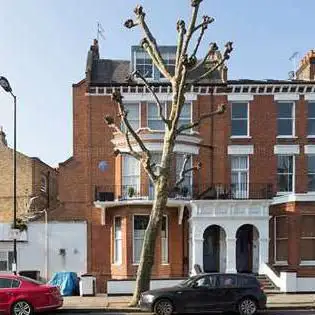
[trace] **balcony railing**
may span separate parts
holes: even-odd
[[[208,200],[241,199],[272,199],[275,195],[275,191],[272,184],[254,183],[245,184],[239,183],[241,184],[208,184],[184,186],[177,188],[170,188],[168,194],[169,198],[173,199],[192,200]],[[108,186],[96,187],[95,192],[95,200],[100,201],[112,201],[135,200],[150,200],[154,199],[154,188],[150,185],[106,185]]]

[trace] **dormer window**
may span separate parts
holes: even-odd
[[[153,63],[150,57],[147,53],[143,52],[137,52],[136,55],[136,70],[138,70],[144,77],[149,78],[153,78]]]

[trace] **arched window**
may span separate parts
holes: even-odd
[[[47,191],[47,177],[44,175],[42,175],[41,178],[40,188],[41,192],[42,192],[46,193]]]

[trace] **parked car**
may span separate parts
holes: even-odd
[[[231,311],[236,311],[242,315],[253,315],[259,310],[265,309],[267,298],[258,280],[254,275],[209,273],[207,274],[199,274],[188,279],[173,287],[152,290],[142,293],[140,298],[139,305],[142,309],[160,315],[170,315],[175,312],[180,313]]]
[[[55,310],[63,305],[63,300],[58,287],[45,284],[32,279],[17,275],[9,274],[8,275],[0,274],[0,313],[16,315],[31,315],[35,312],[48,311]]]

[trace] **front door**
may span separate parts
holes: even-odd
[[[253,226],[251,225],[245,225],[241,227],[240,227],[237,233],[236,248],[236,264],[237,272],[244,273],[250,273],[252,272],[253,250]]]
[[[220,228],[217,226],[211,226],[206,230],[204,234],[203,249],[203,268],[204,272],[219,272],[220,264]]]

